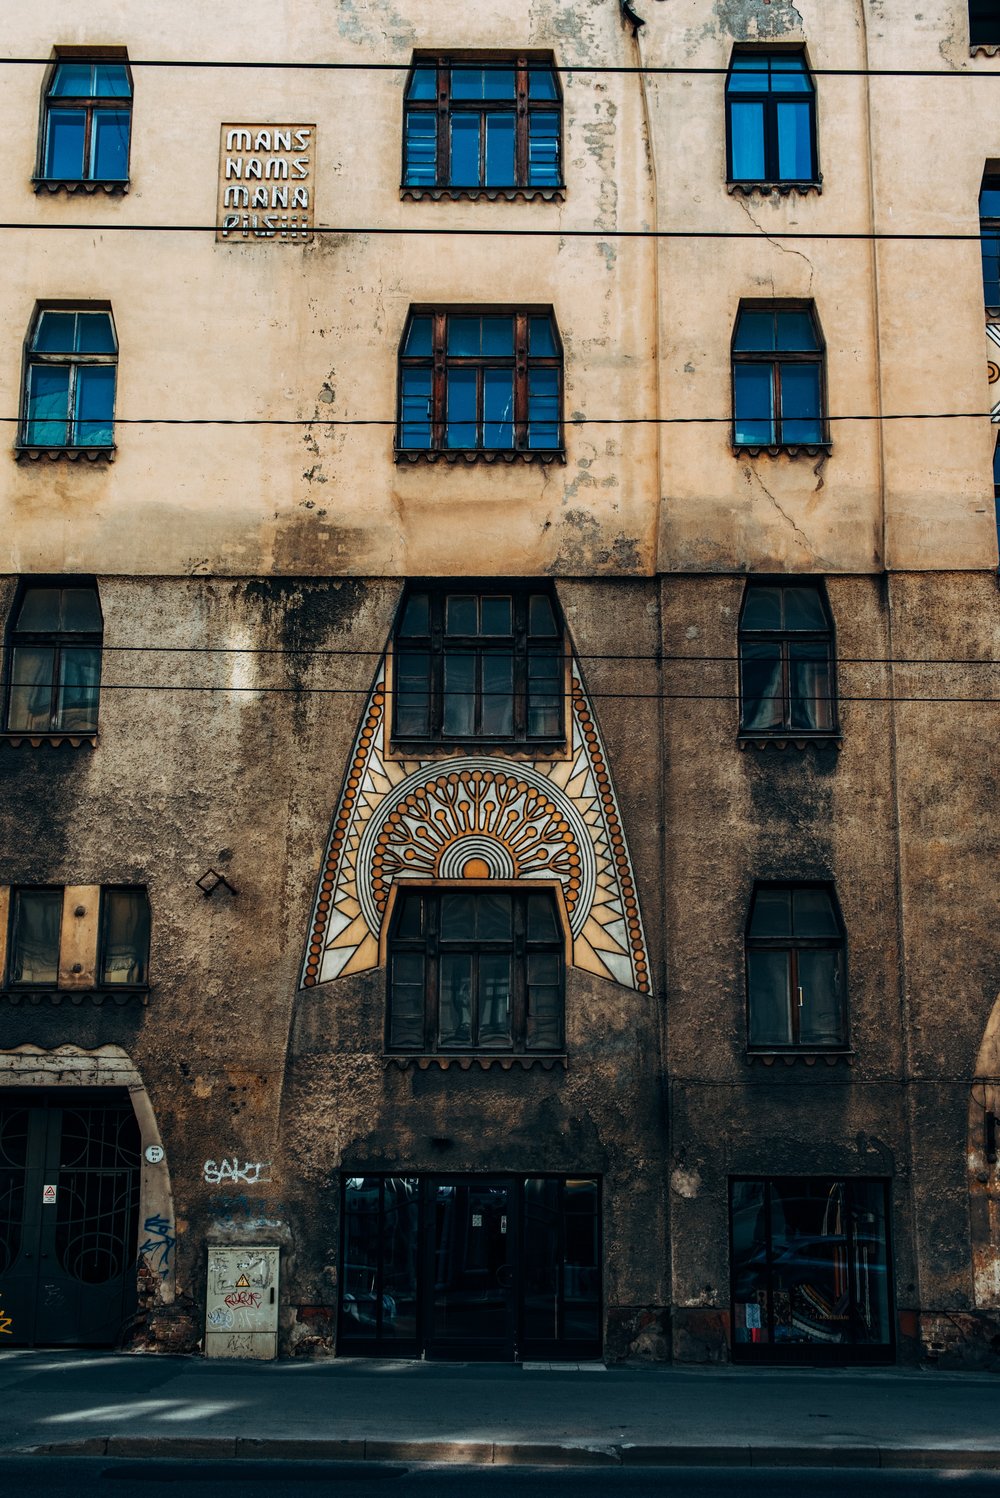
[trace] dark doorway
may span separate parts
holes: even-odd
[[[135,1301],[140,1149],[140,1132],[127,1096],[89,1093],[48,1097],[14,1095],[0,1101],[0,1317],[8,1323],[3,1345],[110,1345],[116,1342]]]
[[[351,1176],[344,1183],[342,1283],[338,1346],[344,1352],[505,1361],[522,1358],[577,1359],[601,1355],[599,1182],[593,1178],[497,1175]]]

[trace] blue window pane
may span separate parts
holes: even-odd
[[[529,369],[528,382],[528,448],[533,449],[551,449],[559,446],[559,375],[556,369]]]
[[[43,311],[39,318],[32,344],[32,349],[42,352],[74,352],[76,345],[76,315],[71,312]]]
[[[82,98],[92,96],[93,68],[89,62],[71,63],[64,63],[57,64],[49,90],[49,97],[71,97]]]
[[[739,364],[734,367],[734,423],[735,441],[737,445],[770,445],[776,441],[773,414],[772,370],[770,365]]]
[[[482,68],[462,67],[453,67],[451,71],[451,98],[458,100],[480,100],[484,98],[484,73]]]
[[[557,350],[551,320],[548,316],[531,316],[529,320],[529,354],[533,356],[556,356]]]
[[[432,371],[428,369],[404,369],[401,373],[401,400],[400,445],[404,448],[430,448],[432,444],[431,407],[432,383]]]
[[[541,100],[558,100],[558,88],[555,72],[550,68],[530,67],[528,77],[528,86],[529,98]]]
[[[405,125],[405,158],[404,181],[407,185],[434,186],[437,180],[437,120],[435,115],[426,111],[407,111]]]
[[[812,94],[814,89],[802,55],[777,53],[770,56],[771,79],[771,91],[784,93],[793,92]]]
[[[450,121],[451,147],[450,174],[450,184],[461,186],[480,186],[480,117],[478,113],[453,115]]]
[[[485,595],[481,600],[481,617],[480,634],[487,636],[506,636],[511,634],[513,629],[512,610],[512,600],[507,595],[493,596]]]
[[[483,446],[488,449],[510,449],[514,444],[513,369],[485,369],[484,374],[484,419]]]
[[[528,182],[530,186],[543,187],[553,187],[561,184],[560,156],[560,123],[557,113],[536,113],[529,116],[528,164]]]
[[[482,348],[482,319],[474,316],[449,316],[448,321],[447,349],[448,355],[463,356],[479,356]]]
[[[513,318],[487,316],[482,319],[482,353],[491,355],[512,357],[514,350],[514,329]]]
[[[733,102],[730,106],[730,120],[732,163],[732,176],[734,180],[762,181],[765,177],[764,124],[764,105],[757,102]]]
[[[487,114],[485,121],[486,127],[485,178],[487,186],[512,186],[515,182],[515,119],[513,113]]]
[[[83,110],[50,109],[48,113],[46,136],[45,177],[54,180],[80,180],[83,175],[86,117]]]
[[[446,446],[450,448],[473,448],[477,446],[476,402],[477,394],[477,371],[473,369],[449,369],[447,376]]]
[[[419,315],[412,318],[403,351],[405,355],[417,357],[424,356],[430,356],[432,352],[432,317]]]
[[[25,439],[29,445],[61,447],[67,444],[69,406],[69,366],[34,365],[29,368],[27,398],[27,424]]]
[[[782,408],[782,440],[786,443],[817,443],[823,440],[820,403],[820,371],[817,365],[782,365],[781,370]]]
[[[992,307],[1000,306],[1000,235],[983,234],[981,244],[985,305]]]
[[[777,106],[778,175],[784,181],[810,181],[813,174],[812,151],[811,106],[807,101],[797,101],[791,102],[781,102]]]
[[[79,446],[110,446],[113,441],[113,419],[116,369],[111,365],[88,366],[78,366],[76,386],[76,420],[74,443]]]
[[[128,98],[132,96],[126,67],[122,64],[97,63],[94,68],[93,92],[96,97],[105,98]]]
[[[514,69],[507,67],[488,67],[484,69],[483,88],[483,98],[489,100],[513,100],[516,94]]]
[[[406,97],[411,100],[432,100],[436,98],[437,80],[437,71],[435,66],[419,66],[414,69]]]
[[[744,309],[740,312],[733,343],[734,351],[772,351],[775,347],[775,315],[772,311]]]
[[[90,353],[113,353],[117,350],[110,316],[106,313],[75,313],[76,321],[75,346],[76,351]]]
[[[985,186],[980,194],[979,203],[980,217],[1000,218],[1000,186]]]
[[[753,585],[747,590],[741,622],[741,629],[748,630],[781,629],[782,624],[782,591],[779,587],[763,585]]]
[[[818,348],[817,338],[814,325],[810,314],[803,310],[781,310],[776,313],[777,329],[776,345],[779,350],[812,351]]]
[[[766,54],[744,54],[737,54],[732,58],[730,75],[727,81],[727,93],[759,93],[767,91],[769,83],[769,73],[768,58]]]
[[[446,597],[445,631],[448,636],[465,636],[474,635],[479,632],[478,615],[478,600],[476,595],[460,594],[451,594]]]
[[[127,179],[129,143],[130,115],[128,111],[103,109],[94,112],[90,177],[100,181],[123,181]]]

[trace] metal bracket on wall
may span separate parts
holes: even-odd
[[[645,20],[637,15],[628,0],[619,0],[620,8],[623,20],[632,26],[634,36],[638,36],[640,28],[646,24]]]
[[[201,889],[206,898],[212,896],[220,886],[224,886],[233,897],[239,893],[236,888],[230,884],[226,878],[215,870],[210,868],[195,883]]]

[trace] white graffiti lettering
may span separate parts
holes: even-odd
[[[224,1181],[242,1182],[248,1185],[254,1185],[264,1183],[270,1180],[270,1161],[240,1161],[239,1157],[224,1158],[219,1162],[213,1159],[205,1160],[203,1168],[203,1177],[206,1184],[218,1185]]]

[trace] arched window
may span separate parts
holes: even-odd
[[[563,1046],[564,940],[553,895],[550,890],[467,888],[410,889],[402,885],[398,891],[389,936],[387,1045],[396,1052],[559,1052]]]
[[[94,454],[112,449],[114,442],[114,412],[118,349],[111,311],[86,305],[76,308],[46,307],[38,311],[28,342],[21,436],[21,450],[39,449]]]
[[[828,446],[825,410],[824,348],[812,303],[743,302],[737,316],[732,343],[733,411],[734,415],[733,442],[735,448],[812,449]]]
[[[756,1050],[843,1049],[847,1043],[845,934],[832,887],[812,884],[760,884],[754,890],[746,933],[746,953],[749,1047]]]
[[[36,186],[54,189],[79,183],[122,189],[128,182],[132,91],[131,73],[123,56],[99,58],[61,57],[52,70],[44,98],[41,154]]]
[[[833,627],[823,587],[812,581],[776,582],[748,582],[739,621],[741,708],[740,732],[748,737],[830,735],[836,733]]]
[[[728,169],[728,181],[739,184],[810,184],[818,182],[816,135],[815,90],[804,56],[801,52],[736,51],[732,57],[726,85]]]
[[[6,708],[7,732],[34,734],[93,734],[97,731],[103,624],[97,589],[93,583],[75,580],[71,583],[48,583],[23,587],[14,609],[8,639],[8,684]]]

